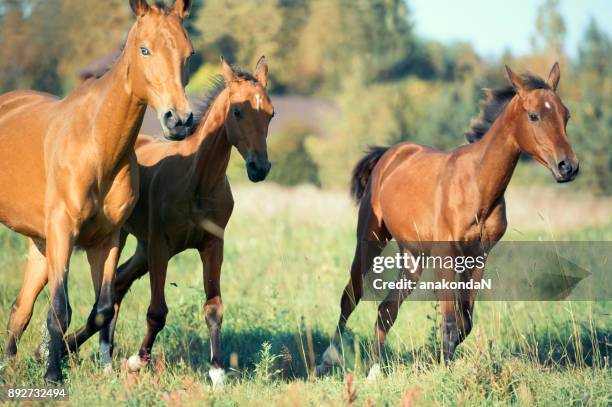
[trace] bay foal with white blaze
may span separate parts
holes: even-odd
[[[16,91],[0,96],[0,221],[12,229],[30,238],[29,258],[22,289],[13,307],[8,326],[7,355],[15,355],[18,339],[29,322],[35,299],[48,280],[50,287],[50,306],[47,321],[51,342],[45,379],[52,382],[62,381],[61,359],[65,352],[65,342],[72,346],[92,335],[113,316],[115,272],[120,250],[120,229],[138,199],[138,172],[134,146],[147,104],[151,104],[157,111],[166,137],[172,139],[184,138],[193,118],[184,90],[186,78],[186,61],[193,51],[182,21],[190,10],[191,0],[177,0],[172,8],[166,9],[148,5],[145,0],[130,0],[130,5],[137,18],[130,30],[123,51],[111,69],[100,79],[86,81],[62,100],[45,93],[30,91]],[[96,300],[85,327],[64,339],[71,317],[67,288],[69,262],[74,246],[84,247],[90,264]]]
[[[201,109],[202,118],[196,121],[193,135],[177,143],[169,143],[143,135],[138,138],[136,150],[140,171],[140,199],[124,227],[124,238],[128,232],[139,240],[135,254],[119,267],[115,286],[117,294],[116,314],[111,323],[100,332],[100,345],[104,363],[110,363],[113,347],[115,326],[122,300],[134,281],[149,272],[151,287],[151,303],[147,313],[147,332],[138,353],[128,359],[128,369],[138,371],[149,362],[153,344],[157,334],[165,325],[167,310],[164,292],[168,262],[175,255],[189,249],[198,249],[202,262],[206,302],[204,306],[205,319],[210,333],[211,361],[210,376],[215,386],[222,384],[224,374],[221,347],[221,327],[224,307],[221,297],[220,277],[223,257],[224,231],[233,210],[233,199],[226,173],[232,147],[236,147],[244,159],[249,180],[256,182],[264,180],[271,167],[267,153],[267,140],[268,125],[275,112],[266,91],[268,68],[264,56],[258,61],[253,75],[235,70],[222,60],[221,68],[223,78],[208,95]]]
[[[445,152],[412,143],[402,143],[389,148],[375,146],[354,168],[352,192],[360,206],[357,230],[357,244],[349,281],[342,295],[340,315],[335,342],[339,340],[345,329],[347,321],[362,296],[363,274],[368,272],[375,257],[379,256],[389,239],[397,240],[402,250],[420,254],[418,247],[405,247],[401,245],[423,242],[465,242],[451,246],[452,255],[465,255],[460,246],[478,247],[482,243],[487,252],[504,235],[507,225],[504,194],[521,153],[525,152],[550,170],[558,183],[572,181],[578,174],[578,161],[569,142],[566,131],[569,112],[556,92],[560,77],[559,65],[555,63],[546,81],[531,75],[518,76],[507,67],[507,73],[511,86],[497,90],[487,90],[487,100],[481,104],[481,112],[466,135],[470,144]],[[458,293],[458,301],[452,292],[441,292],[442,330],[442,354],[445,362],[451,360],[458,345],[471,332],[476,289]],[[375,326],[376,340],[374,354],[376,360],[388,332],[396,320],[400,306],[410,292],[394,290],[378,306],[378,316]],[[325,353],[317,371],[324,374],[340,357],[333,342]],[[484,267],[464,271],[462,278],[480,281]],[[437,279],[454,280],[454,274],[437,270]],[[407,277],[418,280],[422,269]]]

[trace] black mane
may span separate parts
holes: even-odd
[[[471,120],[469,131],[465,133],[465,137],[470,144],[478,141],[483,137],[500,114],[502,113],[509,102],[517,93],[513,86],[507,86],[502,88],[496,89],[485,88],[485,99],[480,102],[480,110],[479,115]],[[543,89],[550,89],[546,82],[541,78],[528,73],[521,76],[525,90]]]
[[[226,86],[226,82],[221,75],[216,75],[211,80],[211,87],[201,100],[193,104],[193,108],[194,122],[189,134],[190,135],[194,133],[205,119],[213,104],[216,99]],[[250,73],[233,67],[234,73],[239,80],[245,80],[253,82],[257,82],[257,79]]]

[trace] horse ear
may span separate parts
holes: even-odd
[[[257,80],[264,88],[267,86],[268,72],[268,66],[266,61],[265,56],[261,56],[257,63],[255,68],[254,75]]]
[[[221,67],[222,75],[226,83],[228,83],[233,81],[237,79],[234,71],[232,67],[227,63],[223,57],[221,57]]]
[[[552,90],[556,91],[560,78],[560,70],[558,62],[555,62],[550,72],[547,80],[547,84]]]
[[[147,2],[146,0],[130,0],[129,2],[132,10],[136,17],[141,17],[143,16],[149,11],[150,7]]]
[[[189,15],[192,4],[192,0],[176,0],[172,7],[172,10],[182,19],[188,16]]]
[[[520,75],[515,74],[510,68],[509,66],[505,65],[505,67],[507,74],[508,79],[512,85],[519,95],[523,92],[524,82]]]

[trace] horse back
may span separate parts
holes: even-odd
[[[48,118],[52,116],[58,98],[46,93],[31,91],[14,91],[0,96],[0,160],[2,167],[0,174],[0,221],[17,232],[36,238],[44,238],[44,206],[46,182],[44,147],[44,139],[48,129]]]
[[[384,223],[394,239],[408,241],[433,240],[435,232],[433,226],[436,222],[439,191],[438,182],[450,154],[429,147],[412,143],[401,143],[391,148],[382,158],[372,173],[371,196],[372,210]]]

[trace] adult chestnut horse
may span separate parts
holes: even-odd
[[[100,344],[104,365],[111,364],[115,326],[121,302],[134,281],[149,272],[151,287],[151,301],[147,314],[147,332],[138,353],[129,358],[128,367],[133,371],[139,370],[149,362],[154,339],[165,325],[167,310],[164,291],[168,262],[175,255],[189,249],[198,249],[203,265],[204,287],[207,299],[204,308],[206,322],[210,333],[211,349],[211,369],[209,373],[214,385],[222,385],[224,374],[221,350],[221,326],[224,308],[221,297],[220,276],[223,257],[224,231],[233,210],[233,199],[226,173],[232,147],[235,146],[244,159],[249,180],[256,182],[264,180],[271,167],[267,154],[267,132],[274,110],[266,90],[268,67],[264,57],[257,62],[254,74],[235,70],[222,60],[221,64],[223,80],[219,80],[206,97],[195,125],[193,135],[180,142],[168,143],[150,136],[140,135],[136,143],[136,152],[140,174],[140,198],[124,226],[120,246],[124,245],[128,232],[138,239],[136,253],[118,268],[115,289],[117,294],[115,318],[100,332]]]
[[[75,246],[85,248],[90,265],[96,301],[84,329],[65,338],[70,343],[92,335],[113,316],[114,293],[113,282],[119,254],[120,230],[138,199],[138,172],[134,146],[147,104],[151,104],[157,111],[166,137],[177,140],[185,137],[193,117],[184,92],[187,59],[192,53],[192,47],[181,22],[190,9],[191,0],[177,0],[172,8],[150,7],[145,0],[131,0],[130,5],[137,18],[128,35],[125,47],[115,64],[102,78],[85,82],[65,98],[60,99],[48,94],[31,91],[16,91],[0,96],[0,221],[12,229],[32,239],[22,290],[13,307],[8,326],[9,335],[7,353],[14,356],[16,349],[16,341],[29,321],[34,301],[48,280],[50,287],[50,306],[47,321],[51,341],[46,379],[53,382],[62,380],[60,362],[65,349],[64,335],[70,323],[71,313],[67,289],[69,260]]]
[[[402,143],[390,148],[374,147],[356,166],[353,173],[352,193],[360,204],[357,231],[357,246],[351,269],[351,276],[341,298],[341,311],[335,343],[343,333],[348,319],[362,296],[363,275],[369,271],[374,257],[379,255],[388,241],[395,238],[400,244],[400,249],[418,253],[414,248],[401,245],[422,242],[482,242],[489,249],[503,236],[507,225],[504,194],[521,153],[526,152],[550,170],[557,182],[573,181],[578,172],[578,161],[569,143],[566,131],[569,112],[555,91],[560,78],[559,66],[555,63],[546,81],[531,75],[518,76],[506,67],[511,86],[500,90],[487,90],[488,97],[481,105],[480,116],[472,122],[471,131],[466,134],[469,143],[447,153],[412,143]],[[473,307],[477,292],[473,290],[455,295],[451,292],[441,292],[442,330],[442,354],[445,362],[451,360],[458,344],[467,337],[472,327]],[[378,316],[375,326],[376,340],[374,354],[376,359],[401,305],[410,291],[393,290],[378,307]],[[317,373],[325,373],[340,357],[333,342],[323,356]],[[463,273],[465,278],[479,281],[485,269],[474,268]],[[454,280],[454,275],[436,270],[438,279]],[[450,244],[451,255],[462,255],[459,245]],[[418,279],[422,270],[418,270],[408,278]],[[375,363],[370,373],[378,372],[379,367]]]

